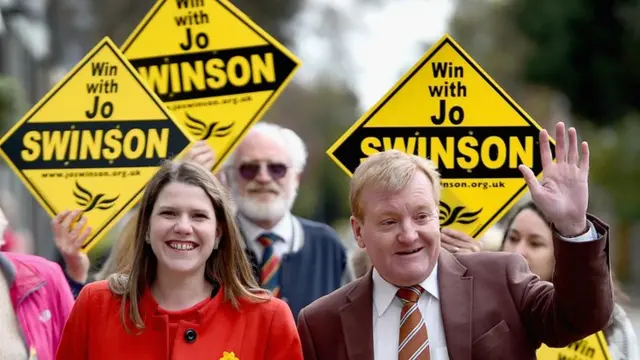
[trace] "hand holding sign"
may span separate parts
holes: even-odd
[[[192,161],[200,165],[209,170],[211,170],[215,162],[216,158],[214,149],[205,141],[201,140],[194,143],[190,150],[185,154],[184,160],[188,161]]]
[[[554,225],[561,235],[568,237],[580,235],[587,230],[586,213],[588,202],[588,188],[589,150],[586,141],[581,144],[582,159],[579,159],[576,129],[570,128],[568,132],[568,151],[565,139],[565,123],[559,122],[556,126],[556,152],[557,162],[554,163],[550,148],[548,134],[545,129],[540,132],[540,151],[543,169],[543,180],[539,183],[532,170],[521,164],[519,168],[529,187],[533,201]]]
[[[85,242],[91,233],[91,226],[84,227],[87,223],[87,218],[78,210],[69,211],[67,210],[60,213],[52,220],[52,224],[54,236],[54,243],[61,254],[66,265],[66,271],[68,276],[75,281],[79,283],[84,283],[87,281],[90,264],[90,260],[87,254],[81,251],[82,246]]]
[[[441,246],[450,252],[455,253],[470,253],[482,251],[484,245],[479,241],[474,240],[474,238],[461,231],[450,228],[441,228]]]

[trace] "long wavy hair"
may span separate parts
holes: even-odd
[[[157,258],[145,239],[150,227],[150,218],[158,196],[164,187],[173,182],[178,182],[200,187],[204,190],[213,205],[216,218],[221,234],[218,246],[207,260],[205,267],[205,279],[212,283],[218,282],[224,289],[225,301],[230,301],[235,308],[240,308],[240,297],[252,302],[267,301],[271,293],[260,288],[252,272],[250,264],[241,245],[241,238],[230,207],[230,199],[226,190],[212,174],[197,164],[173,160],[165,162],[149,182],[146,187],[137,216],[135,236],[133,240],[133,258],[131,267],[108,277],[109,287],[114,294],[121,296],[121,321],[128,332],[125,313],[137,329],[144,329],[144,324],[139,311],[139,300],[145,289],[155,281],[157,274]]]

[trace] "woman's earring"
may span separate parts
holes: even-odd
[[[149,233],[147,233],[145,237],[145,241],[148,245],[149,244],[151,243]]]
[[[216,250],[218,249],[221,238],[221,236],[217,236],[214,241],[214,244],[213,249]]]

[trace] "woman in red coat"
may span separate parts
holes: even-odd
[[[188,162],[169,162],[164,164],[147,185],[140,207],[134,247],[134,258],[130,273],[112,275],[106,280],[88,284],[81,291],[65,326],[56,359],[71,360],[179,359],[246,360],[303,360],[302,350],[292,313],[286,304],[260,288],[254,279],[249,263],[245,256],[225,191],[215,177],[202,167]]]

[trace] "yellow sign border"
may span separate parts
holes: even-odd
[[[326,154],[336,164],[350,177],[353,175],[333,153],[358,129],[366,126],[366,124],[405,84],[409,82],[416,73],[421,70],[440,49],[447,44],[451,46],[495,91],[499,95],[517,112],[526,123],[540,131],[543,128],[533,120],[525,110],[521,108],[513,98],[492,78],[479,65],[450,35],[449,33],[445,33],[407,72],[372,106],[338,139],[327,149]],[[524,195],[527,185],[523,178],[523,186],[501,206],[490,219],[471,236],[476,237],[484,233],[488,227],[496,223],[495,219],[501,217]],[[552,145],[552,151],[555,159],[555,140],[550,137],[550,141]],[[543,173],[542,169],[537,176],[540,180]]]
[[[168,121],[172,121],[183,134],[191,145],[194,141],[189,132],[177,121],[159,98],[149,87],[111,39],[107,36],[101,40],[52,88],[5,134],[0,139],[0,144],[4,144],[19,128],[27,122],[61,90],[94,56],[106,46],[110,48],[137,82],[141,85],[143,89],[158,106],[162,113],[166,115]],[[95,229],[82,247],[82,251],[88,252],[101,241],[106,233],[113,228],[117,222],[137,204],[146,186],[146,183],[129,201],[126,205],[122,207],[111,219],[105,222],[99,229]],[[0,146],[0,156],[11,169],[19,178],[52,219],[62,210],[55,211],[54,205],[50,204],[41,196],[37,186],[28,179],[14,164]],[[180,159],[191,146],[187,146],[180,153],[175,155],[175,159]]]
[[[302,61],[297,57],[281,43],[268,33],[237,7],[226,0],[205,0],[208,1],[214,1],[226,8],[229,12],[235,16],[249,28],[255,32],[270,44],[287,56],[295,65],[287,77],[283,80],[281,84],[269,97],[239,133],[235,141],[233,141],[226,151],[221,154],[216,154],[218,158],[211,172],[217,172],[220,166],[225,163],[230,154],[237,148],[251,126],[260,121],[268,109],[271,108],[282,92],[287,88],[297,71],[302,66]],[[158,0],[152,7],[129,35],[121,47],[123,55],[144,29],[148,25],[159,10],[168,0]]]

